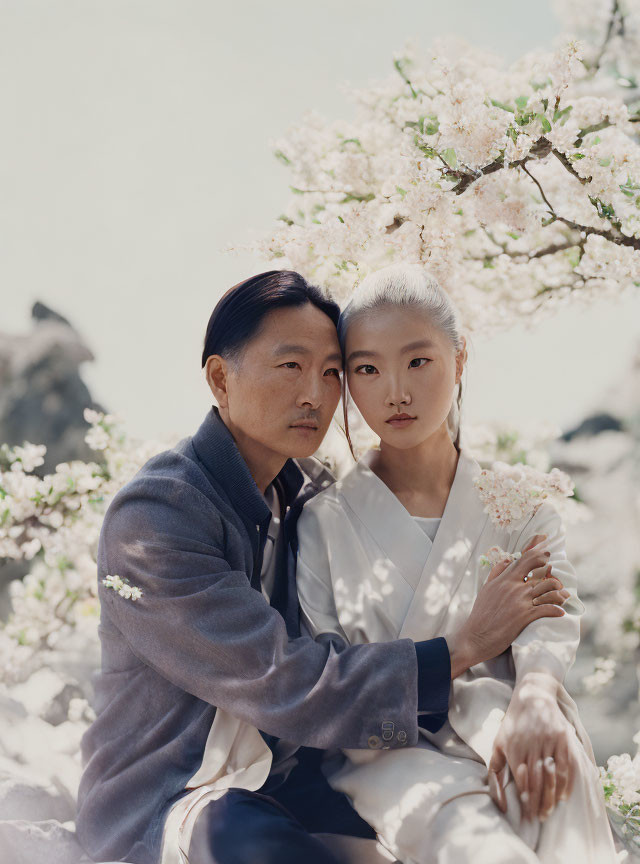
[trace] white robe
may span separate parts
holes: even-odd
[[[482,468],[463,449],[438,531],[433,543],[393,493],[369,468],[370,451],[344,478],[306,503],[298,524],[299,549],[297,583],[303,621],[312,636],[334,632],[352,644],[406,638],[418,641],[451,634],[464,623],[490,570],[478,561],[494,544],[509,552],[520,551],[534,534],[547,534],[553,572],[572,595],[564,605],[565,617],[538,619],[526,627],[504,654],[473,667],[451,682],[448,720],[436,734],[421,729],[418,746],[406,749],[348,750],[328,778],[332,786],[348,795],[357,811],[377,831],[380,842],[405,864],[481,862],[541,862],[552,864],[580,859],[582,864],[608,864],[617,860],[591,745],[573,700],[562,684],[557,703],[577,735],[570,745],[579,767],[571,799],[559,803],[545,822],[521,820],[518,796],[510,773],[506,788],[508,811],[504,817],[488,795],[487,772],[495,737],[510,700],[516,679],[530,669],[546,668],[562,681],[575,659],[583,605],[578,598],[576,574],[566,557],[561,517],[546,503],[532,517],[517,526],[499,528],[488,518],[473,480]]]

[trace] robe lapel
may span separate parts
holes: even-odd
[[[430,554],[422,571],[413,600],[409,607],[398,638],[411,638],[417,641],[440,635],[449,605],[467,570],[468,563],[488,519],[473,480],[481,469],[479,464],[462,450],[459,457],[457,469],[441,521]]]
[[[351,510],[355,513],[384,555],[392,562],[412,588],[416,589],[432,546],[431,540],[417,524],[399,500],[386,485],[367,465],[374,451],[369,451],[339,483],[340,492]]]

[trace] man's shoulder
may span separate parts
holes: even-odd
[[[194,509],[198,510],[214,508],[221,495],[201,466],[193,448],[190,437],[181,440],[172,448],[159,452],[146,461],[133,477],[120,488],[111,501],[105,515],[105,521],[125,505],[129,511],[141,509],[148,511],[161,507],[168,515],[170,510]]]

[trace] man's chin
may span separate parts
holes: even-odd
[[[323,430],[302,430],[298,428],[289,427],[286,439],[288,454],[289,458],[305,458],[313,455],[320,446],[324,437]]]

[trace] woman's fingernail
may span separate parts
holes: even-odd
[[[563,597],[567,598],[570,596],[570,592],[565,589],[563,589],[560,593]]]

